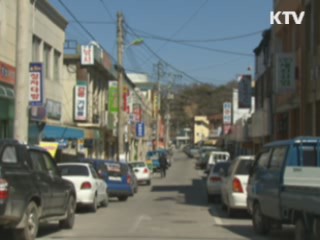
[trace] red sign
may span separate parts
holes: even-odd
[[[6,83],[7,84],[14,85],[16,81],[16,68],[12,66],[2,62],[0,62],[0,82]]]
[[[124,87],[123,92],[123,110],[128,113],[130,112],[129,99],[129,89],[126,87]]]
[[[30,86],[29,90],[30,94],[29,97],[29,101],[34,102],[42,101],[41,100],[41,93],[40,89],[41,79],[41,73],[39,72],[31,72],[30,75]]]

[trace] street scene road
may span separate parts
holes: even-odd
[[[100,210],[95,214],[90,213],[82,209],[77,214],[74,229],[70,230],[60,230],[56,224],[51,224],[40,229],[37,239],[41,240],[58,239],[80,239],[93,240],[108,239],[123,240],[130,239],[134,240],[143,239],[158,240],[163,239],[170,240],[187,239],[187,240],[226,239],[292,239],[293,237],[291,229],[273,232],[267,237],[256,236],[253,231],[250,216],[245,213],[239,213],[234,219],[228,219],[219,204],[208,204],[206,194],[204,176],[202,171],[196,170],[194,166],[195,160],[187,157],[181,152],[175,152],[172,166],[167,173],[166,179],[155,175],[151,186],[140,186],[137,194],[126,202],[120,202],[116,199],[111,199],[108,207]]]

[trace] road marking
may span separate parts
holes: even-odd
[[[221,226],[223,225],[223,221],[222,218],[218,217],[218,212],[214,206],[211,206],[210,210],[212,215],[213,215],[213,220],[215,224],[216,225]]]
[[[140,215],[136,220],[129,232],[132,233],[136,232],[136,230],[140,227],[138,226],[142,223],[141,222],[146,220],[149,221],[153,219],[149,216],[145,215]]]

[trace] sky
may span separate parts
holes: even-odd
[[[209,83],[215,85],[221,85],[235,79],[240,74],[248,74],[248,67],[254,68],[254,56],[253,51],[258,45],[262,38],[262,31],[271,27],[269,18],[273,0],[49,0],[69,22],[67,29],[66,39],[75,40],[80,44],[87,44],[94,39],[117,61],[117,30],[116,21],[118,12],[122,12],[125,20],[125,43],[124,66],[127,72],[136,72],[149,74],[150,80],[156,80],[155,65],[161,61],[164,66],[161,81],[166,82],[175,80],[175,83],[187,84],[200,83]],[[140,37],[144,38],[144,43],[138,46],[131,46],[131,42]],[[82,25],[86,31],[75,21],[74,16]]]

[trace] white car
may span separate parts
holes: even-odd
[[[229,161],[230,159],[230,153],[226,151],[211,151],[210,154],[207,165],[206,172],[208,173],[211,167],[215,165],[216,163],[220,162]]]
[[[247,210],[247,189],[246,191],[249,175],[249,167],[253,164],[254,160],[254,156],[239,156],[233,160],[231,165],[228,171],[222,179],[221,191],[222,205],[227,211],[229,217],[232,217],[233,213],[238,209]]]
[[[228,161],[222,161],[224,162],[219,162],[214,165],[212,165],[209,171],[206,183],[207,190],[208,202],[213,202],[221,197],[221,184],[222,178],[220,174],[222,170],[225,171],[227,171],[231,163]]]
[[[107,192],[107,185],[105,181],[100,178],[95,170],[90,163],[59,163],[58,166],[60,170],[62,177],[70,181],[74,184],[76,190],[77,206],[89,206],[92,211],[95,213],[99,205],[104,207],[108,205],[109,198]]]
[[[152,184],[151,183],[151,173],[146,163],[142,161],[138,161],[136,162],[131,162],[130,164],[132,167],[138,182],[139,183],[144,182],[148,185]]]

